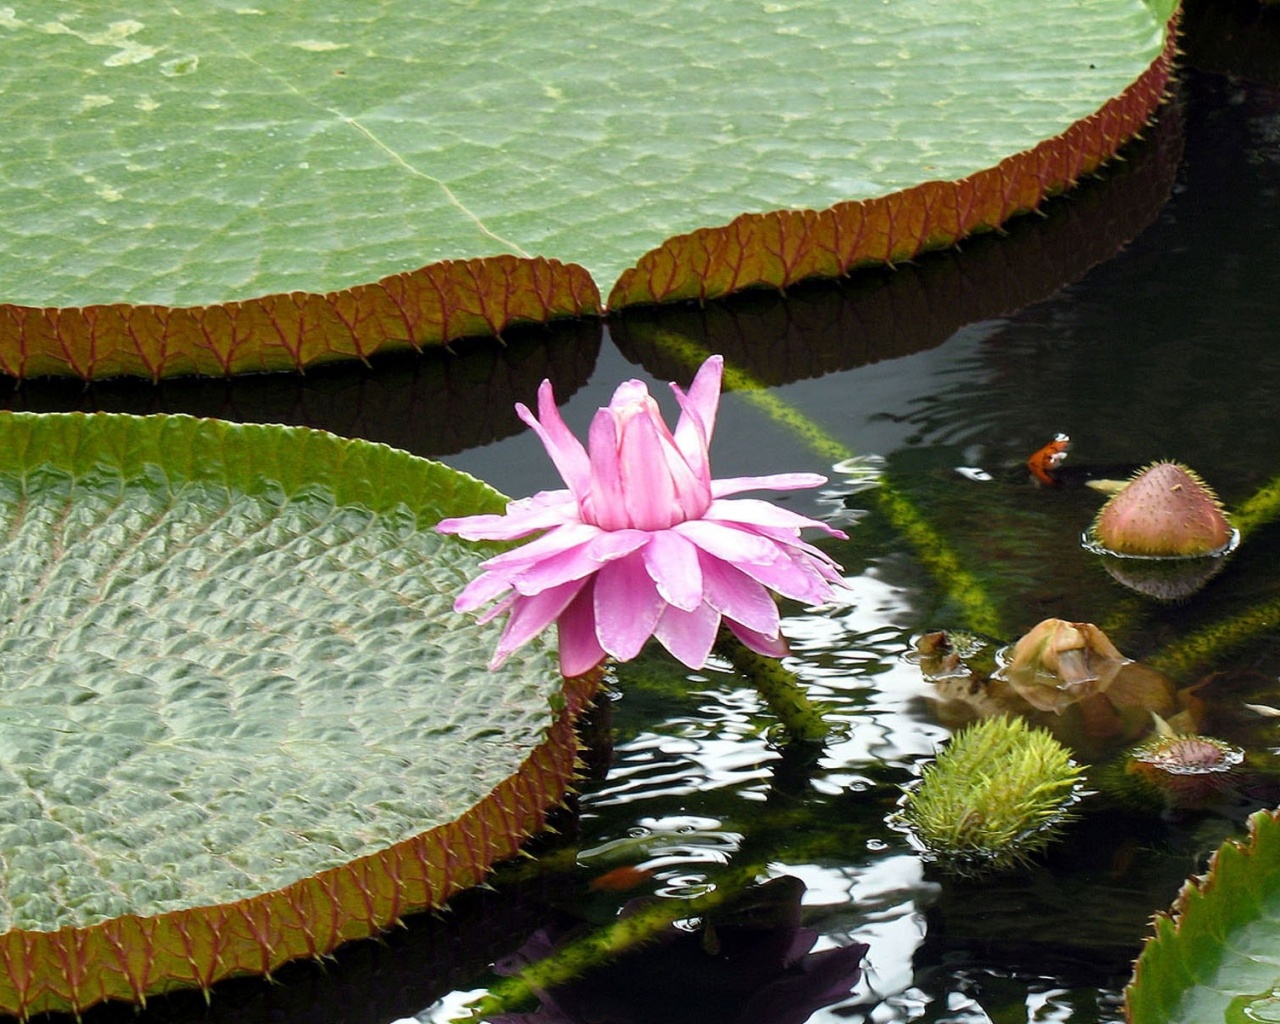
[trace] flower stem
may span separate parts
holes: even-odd
[[[715,645],[716,652],[730,661],[737,672],[749,680],[773,713],[778,717],[792,742],[825,743],[832,729],[819,709],[810,699],[803,684],[796,675],[775,659],[750,650],[728,631],[722,631]]]
[[[705,893],[692,899],[658,899],[637,910],[558,948],[547,958],[525,965],[517,974],[504,978],[491,987],[487,993],[469,1007],[472,1016],[462,1021],[481,1021],[535,1001],[541,992],[566,983],[636,947],[656,938],[676,921],[702,916],[740,893],[765,871],[763,865],[754,864],[732,869]]]

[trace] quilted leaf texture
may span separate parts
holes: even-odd
[[[994,0],[748,3],[704,0],[659,9],[613,0],[542,5],[496,0],[479,13],[464,3],[385,7],[356,19],[339,0],[316,0],[303,20],[283,2],[237,8],[204,0],[116,21],[88,2],[0,13],[0,85],[15,116],[0,153],[9,174],[0,194],[0,370],[14,376],[149,377],[288,369],[501,332],[511,324],[599,314],[603,288],[610,306],[705,298],[900,260],[1004,223],[1108,160],[1149,118],[1164,93],[1172,51],[1173,0],[1094,0],[1077,6]]]
[[[562,680],[552,651],[535,649],[509,672],[487,672],[489,636],[451,609],[452,597],[483,555],[430,529],[442,514],[502,507],[500,496],[470,477],[389,448],[299,428],[244,426],[180,416],[3,414],[0,418],[0,565],[7,581],[0,603],[0,647],[6,656],[0,731],[0,1010],[22,1016],[49,1010],[81,1010],[104,999],[137,1001],[177,986],[208,987],[228,974],[268,973],[289,959],[319,956],[474,885],[537,830],[571,784],[576,754],[574,720],[592,694],[594,679]]]

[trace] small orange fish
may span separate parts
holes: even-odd
[[[1058,433],[1051,442],[1033,453],[1027,460],[1027,467],[1037,481],[1046,486],[1057,488],[1060,484],[1052,473],[1067,457],[1071,442],[1069,436],[1063,433]]]

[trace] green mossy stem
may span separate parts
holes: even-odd
[[[548,957],[525,966],[521,971],[494,984],[486,994],[470,1006],[470,1016],[456,1019],[455,1024],[489,1019],[496,1014],[507,1013],[534,1005],[541,992],[569,982],[633,949],[655,939],[675,922],[705,915],[741,892],[764,874],[764,864],[753,864],[732,869],[707,892],[690,900],[660,899],[558,948]]]
[[[775,659],[750,650],[727,630],[722,629],[715,644],[716,652],[730,661],[736,671],[750,681],[769,708],[782,724],[789,740],[793,742],[822,744],[827,741],[832,727],[824,718],[819,707],[810,700],[804,685],[796,675]]]

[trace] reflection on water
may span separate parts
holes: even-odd
[[[1046,617],[1099,622],[1129,658],[1157,657],[1185,636],[1277,596],[1277,527],[1257,527],[1218,577],[1186,604],[1154,607],[1116,586],[1077,543],[1101,500],[1086,488],[1035,488],[1023,469],[1026,456],[1060,431],[1073,436],[1072,463],[1134,465],[1167,456],[1192,464],[1232,506],[1275,477],[1280,438],[1280,365],[1274,275],[1280,263],[1280,162],[1275,88],[1193,73],[1182,101],[1120,171],[994,237],[886,274],[712,307],[630,312],[607,325],[542,330],[490,347],[285,380],[169,383],[151,387],[24,384],[7,398],[12,408],[132,408],[311,423],[443,457],[516,495],[557,484],[553,468],[508,410],[551,374],[576,434],[624,376],[688,381],[690,344],[729,352],[745,372],[855,455],[880,457],[876,469],[937,525],[1000,611],[1012,638]],[[605,922],[634,898],[680,900],[702,893],[743,863],[804,882],[802,925],[817,932],[814,952],[867,943],[865,969],[855,987],[812,1015],[813,1022],[1118,1022],[1119,996],[1151,915],[1254,806],[1275,796],[1275,723],[1240,711],[1248,703],[1280,706],[1280,638],[1258,633],[1180,664],[1180,685],[1199,683],[1204,728],[1246,749],[1248,774],[1222,804],[1192,813],[1135,804],[1104,778],[1063,840],[1029,870],[980,884],[936,874],[886,822],[904,786],[949,734],[933,686],[906,656],[921,631],[965,627],[962,610],[855,481],[835,475],[823,494],[792,496],[797,511],[856,520],[849,543],[825,545],[845,566],[852,585],[831,608],[785,610],[795,669],[839,729],[821,752],[783,747],[755,692],[723,662],[692,674],[657,653],[621,668],[601,715],[613,746],[604,777],[589,777],[540,868],[499,873],[495,900],[472,913],[464,899],[448,920],[481,926],[470,956],[439,957],[436,919],[413,922],[372,959],[362,943],[325,972],[289,971],[284,992],[314,992],[282,1008],[281,988],[235,986],[214,997],[228,1020],[450,1020],[495,977],[487,968],[551,921]],[[733,392],[726,394],[714,452],[717,475],[831,468],[806,437]],[[194,1019],[159,1001],[137,1020]],[[363,1015],[333,993],[366,992]]]

